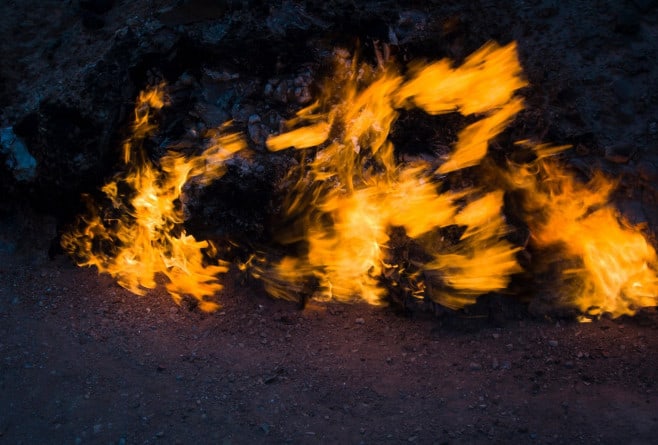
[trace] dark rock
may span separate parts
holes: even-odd
[[[633,225],[637,225],[642,224],[648,222],[642,203],[638,201],[624,200],[619,202],[617,206],[619,210],[626,220]]]
[[[259,146],[263,146],[268,137],[270,132],[267,126],[262,123],[261,117],[257,114],[254,114],[248,117],[248,131],[250,138],[255,144]]]
[[[545,6],[538,11],[538,16],[542,18],[549,18],[553,17],[559,13],[559,3],[556,1],[549,1]]]
[[[288,33],[295,30],[307,30],[312,27],[322,28],[327,28],[328,24],[323,20],[307,12],[303,4],[287,0],[285,0],[279,5],[270,7],[270,13],[265,21],[267,27],[273,35],[284,36]]]
[[[658,1],[654,0],[633,0],[633,3],[640,12],[644,13],[648,12],[658,6]]]
[[[637,171],[640,179],[648,183],[653,183],[658,181],[658,168],[655,163],[647,160],[643,160],[637,163]]]
[[[638,33],[640,28],[641,22],[641,17],[638,12],[629,8],[625,8],[617,13],[615,20],[614,28],[615,32],[626,35],[632,36]]]
[[[624,164],[628,162],[635,151],[634,147],[631,144],[623,143],[612,146],[605,148],[605,159],[612,162],[617,163]]]
[[[472,362],[469,365],[469,369],[472,371],[478,371],[482,370],[482,366],[480,363]]]
[[[412,41],[419,40],[427,31],[429,17],[425,12],[417,10],[409,10],[400,12],[397,26],[393,29],[400,44],[408,43]],[[458,20],[453,20],[444,31],[447,35],[453,33],[457,27],[451,23],[457,24]]]
[[[211,104],[203,103],[198,103],[195,107],[195,112],[202,121],[203,121],[207,128],[214,128],[218,127],[225,122],[229,120],[230,116],[225,110],[221,108]]]
[[[631,103],[623,103],[618,107],[616,108],[614,113],[616,118],[619,123],[626,124],[630,124],[634,122],[636,118],[636,114]]]
[[[105,25],[105,20],[102,15],[87,11],[82,11],[82,23],[85,28],[91,30],[97,30],[103,28]]]
[[[658,122],[649,122],[648,127],[648,132],[651,136],[655,136],[658,135]]]
[[[185,0],[178,1],[174,7],[164,9],[159,11],[158,19],[168,26],[187,25],[205,21],[212,22],[225,16],[230,2],[220,2],[213,0]]]
[[[612,89],[618,99],[619,100],[625,102],[631,98],[632,94],[633,86],[630,82],[622,78],[620,78],[615,80],[612,84]]]
[[[209,23],[199,28],[199,42],[204,45],[208,45],[210,46],[218,44],[226,35],[229,31],[230,25],[229,23],[220,22],[218,23]]]
[[[91,12],[97,14],[102,14],[108,12],[114,6],[115,0],[80,0],[80,9]]]
[[[94,30],[99,29],[105,26],[105,19],[104,14],[114,7],[114,0],[80,0],[80,13],[82,17],[82,26],[88,29]]]
[[[12,173],[15,179],[19,181],[28,181],[34,179],[36,172],[37,163],[33,156],[31,155],[22,139],[15,134],[12,127],[8,127],[0,129],[0,152],[6,156],[5,164]]]

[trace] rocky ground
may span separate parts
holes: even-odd
[[[67,259],[21,262],[5,257],[0,268],[0,311],[1,393],[0,436],[3,443],[235,443],[435,443],[652,444],[658,431],[656,372],[658,348],[658,314],[653,310],[628,319],[581,324],[567,320],[515,317],[498,324],[464,314],[440,321],[424,312],[405,318],[385,308],[312,304],[301,312],[294,304],[269,299],[253,286],[242,286],[235,271],[228,278],[221,311],[209,315],[177,307],[162,290],[138,298],[92,270],[75,268]]]
[[[235,202],[253,202],[252,185],[264,188],[290,161],[265,152],[262,139],[307,100],[324,68],[321,61],[333,47],[360,44],[364,59],[374,59],[374,40],[388,44],[399,59],[449,57],[460,60],[487,41],[518,41],[521,60],[531,85],[525,92],[527,107],[510,131],[515,135],[574,145],[567,161],[587,177],[593,166],[621,179],[618,206],[635,223],[645,222],[654,235],[658,226],[658,84],[658,14],[656,1],[528,1],[420,2],[270,2],[47,0],[43,1],[5,1],[0,24],[0,122],[3,129],[0,214],[0,442],[13,443],[513,443],[653,443],[657,434],[658,314],[651,308],[632,318],[581,323],[516,309],[501,317],[466,311],[437,317],[422,309],[401,315],[390,308],[311,304],[304,309],[266,297],[260,286],[232,270],[225,279],[221,310],[210,315],[175,305],[162,288],[138,298],[92,270],[78,268],[63,255],[47,258],[52,239],[79,206],[79,193],[95,190],[115,169],[136,93],[156,78],[176,85],[180,104],[166,123],[170,135],[181,136],[190,125],[210,127],[230,117],[248,136],[256,157],[246,178],[230,171],[226,180],[240,191]],[[218,215],[210,202],[203,213],[193,213],[190,225],[211,234],[236,229],[261,238],[266,220],[237,203],[227,211],[225,227],[209,227],[205,221]],[[226,197],[220,184],[213,194],[218,201]],[[29,150],[29,157],[16,147],[15,137]]]

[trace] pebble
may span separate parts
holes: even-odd
[[[550,340],[549,339],[548,344],[553,347],[557,347],[558,345],[558,341],[556,340]]]
[[[653,8],[654,8],[658,5],[658,1],[654,0],[633,0],[634,5],[643,13],[648,12]]]
[[[648,124],[648,128],[649,134],[653,136],[658,135],[658,122],[651,122]]]
[[[266,125],[263,124],[260,116],[256,114],[251,114],[248,119],[248,133],[251,140],[256,144],[260,146],[264,145],[269,135],[269,131]]]
[[[355,321],[356,324],[364,324],[365,322],[364,318],[357,318]]]
[[[636,168],[639,176],[643,181],[648,182],[655,182],[658,178],[658,168],[651,162],[644,160],[638,163]]]
[[[626,102],[631,98],[633,88],[631,84],[626,80],[621,78],[616,80],[612,84],[612,89],[614,93],[617,97],[619,101]]]
[[[623,164],[628,162],[635,148],[629,144],[623,143],[612,146],[606,148],[604,158],[609,161],[616,163]]]
[[[614,30],[618,33],[626,35],[633,35],[637,34],[640,28],[641,17],[637,12],[633,10],[628,8],[623,8],[616,16]]]
[[[469,369],[473,371],[478,371],[482,370],[482,365],[478,363],[474,362],[471,362],[469,365]]]

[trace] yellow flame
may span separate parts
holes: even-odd
[[[178,304],[185,294],[197,299],[202,310],[211,311],[218,305],[208,299],[222,288],[216,275],[228,271],[225,263],[215,265],[205,264],[203,250],[213,248],[207,241],[198,241],[182,228],[184,217],[180,202],[184,185],[192,180],[204,185],[223,174],[225,161],[245,145],[237,135],[221,135],[217,132],[211,134],[210,144],[200,155],[187,157],[172,151],[160,159],[160,170],[144,156],[135,158],[142,139],[156,128],[150,120],[152,110],[159,110],[165,103],[164,84],[140,93],[136,106],[133,138],[124,144],[124,161],[131,162],[126,173],[105,185],[102,190],[112,203],[112,207],[101,214],[94,208],[90,208],[90,215],[82,218],[78,228],[62,236],[62,247],[77,257],[80,265],[96,266],[99,271],[111,274],[120,285],[139,295],[156,286],[156,274],[163,274],[167,279],[166,288]],[[108,213],[117,214],[116,218],[109,217]]]
[[[406,104],[407,108],[412,104],[431,114],[442,114],[457,111],[465,115],[477,114],[486,116],[460,131],[453,155],[438,169],[439,173],[446,173],[478,164],[487,153],[488,141],[498,135],[519,111],[523,110],[523,102],[514,92],[528,84],[522,77],[522,68],[518,60],[515,42],[501,48],[492,41],[467,58],[463,65],[453,69],[451,61],[443,60],[425,66],[415,65],[412,77],[397,91],[396,100],[397,105]]]
[[[477,164],[486,154],[488,141],[498,134],[524,104],[513,93],[524,85],[514,43],[502,48],[493,43],[485,46],[455,69],[447,59],[423,67],[416,65],[406,77],[391,66],[378,70],[352,60],[338,59],[332,81],[326,85],[321,100],[302,110],[288,124],[290,131],[269,138],[267,144],[270,150],[318,148],[310,163],[302,163],[298,181],[286,208],[288,216],[296,215],[301,221],[300,239],[305,242],[306,252],[295,258],[287,257],[275,266],[275,277],[264,276],[268,290],[276,296],[291,298],[280,283],[293,281],[295,290],[312,275],[324,290],[322,297],[345,301],[360,299],[372,304],[380,304],[386,291],[381,284],[383,271],[389,268],[403,269],[403,265],[393,264],[388,245],[391,228],[402,227],[409,238],[417,239],[432,231],[451,225],[466,226],[463,243],[453,249],[452,256],[433,251],[430,245],[423,246],[435,260],[425,265],[428,270],[443,270],[442,278],[461,298],[461,305],[473,302],[477,295],[506,287],[510,275],[520,269],[514,257],[517,249],[502,239],[506,224],[501,214],[502,193],[486,195],[460,211],[456,200],[480,193],[476,190],[440,194],[438,181],[427,163],[399,164],[395,159],[393,146],[388,138],[399,108],[417,106],[432,114],[454,112],[482,115],[482,119],[468,126],[461,132],[452,157],[438,171],[442,173]]]
[[[134,153],[134,148],[139,145],[144,138],[158,128],[151,120],[152,114],[152,110],[156,111],[162,109],[168,102],[165,92],[165,84],[161,82],[158,86],[141,91],[136,102],[134,112],[134,121],[132,127],[132,137],[124,142],[123,149],[123,158],[125,165],[131,161],[131,157]]]
[[[539,158],[533,165],[524,167],[511,165],[510,181],[513,187],[525,190],[524,210],[532,235],[531,241],[539,248],[555,245],[561,246],[562,261],[576,259],[582,266],[562,271],[566,278],[577,277],[580,284],[578,291],[568,296],[568,303],[584,313],[594,316],[606,313],[614,317],[633,314],[641,307],[655,306],[658,302],[658,261],[655,250],[642,233],[641,227],[631,225],[615,208],[610,202],[610,196],[617,184],[597,171],[588,182],[580,182],[574,174],[546,156],[564,147],[550,150],[545,144],[538,148]]]
[[[479,295],[507,288],[512,275],[521,271],[516,256],[520,249],[505,238],[509,230],[503,214],[504,191],[483,186],[441,193],[440,176],[482,163],[490,143],[525,106],[516,92],[526,85],[514,43],[502,47],[490,42],[457,66],[451,60],[412,64],[404,74],[391,64],[375,68],[337,52],[335,70],[318,101],[301,110],[286,123],[287,131],[269,138],[266,145],[273,151],[294,148],[305,151],[300,163],[285,177],[283,215],[286,226],[278,241],[299,251],[269,265],[259,253],[238,267],[263,280],[266,290],[275,297],[293,299],[313,293],[315,298],[342,301],[361,300],[375,305],[382,304],[388,288],[398,285],[403,273],[409,283],[405,289],[414,297],[426,296],[453,309],[474,303]],[[223,287],[216,276],[227,271],[227,263],[207,264],[204,251],[214,251],[214,245],[185,233],[183,207],[185,185],[193,181],[203,187],[223,174],[226,160],[246,145],[238,134],[224,134],[224,129],[209,132],[209,145],[196,157],[170,151],[156,165],[142,152],[142,142],[157,128],[153,114],[168,104],[164,84],[141,92],[136,102],[131,138],[124,143],[122,155],[127,171],[101,188],[111,206],[90,208],[89,214],[81,217],[76,229],[62,236],[62,246],[84,265],[93,265],[115,277],[119,284],[139,295],[155,287],[158,273],[167,278],[167,289],[177,303],[187,294],[197,299],[202,310],[216,309],[212,296]],[[523,213],[531,233],[531,243],[541,254],[558,245],[564,261],[577,266],[562,271],[564,282],[580,282],[579,292],[568,293],[566,303],[585,313],[582,322],[605,312],[618,317],[658,303],[658,257],[639,227],[630,225],[609,202],[616,183],[599,173],[585,183],[549,157],[568,147],[522,141],[517,144],[533,149],[538,160],[524,165],[511,164],[504,174],[508,190],[523,191]],[[451,154],[438,168],[426,161],[398,162],[389,135],[401,109],[417,107],[432,115],[455,112],[478,118],[460,131]],[[421,255],[412,259],[392,254],[401,232]],[[461,236],[443,239],[444,229],[451,225]]]
[[[521,271],[515,255],[520,249],[503,238],[507,229],[501,210],[503,206],[503,194],[501,190],[487,194],[464,207],[455,217],[455,224],[466,227],[458,245],[449,253],[436,252],[434,260],[426,266],[426,270],[440,274],[443,281],[457,292],[439,292],[434,295],[434,299],[447,307],[458,308],[474,302],[476,296],[492,291],[506,288],[510,280],[510,275]]]

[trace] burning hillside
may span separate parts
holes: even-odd
[[[657,244],[658,222],[658,10],[656,1],[559,2],[551,0],[444,2],[256,0],[27,0],[3,2],[0,24],[0,407],[0,443],[171,443],[584,444],[653,443],[658,433],[656,382],[658,378]]]
[[[241,268],[264,282],[265,288],[272,296],[293,300],[305,299],[309,293],[315,299],[382,304],[391,288],[406,298],[426,299],[454,309],[475,303],[478,296],[505,291],[513,276],[524,271],[517,258],[523,248],[531,247],[537,256],[554,255],[544,262],[568,263],[549,285],[562,290],[553,305],[574,308],[586,316],[631,315],[640,308],[655,306],[658,295],[656,252],[640,230],[623,219],[609,201],[615,182],[598,171],[587,184],[569,172],[554,158],[568,146],[552,147],[539,142],[518,141],[509,148],[530,150],[530,161],[497,166],[487,158],[488,147],[524,107],[519,90],[526,85],[514,43],[503,47],[490,42],[458,64],[446,59],[435,62],[411,62],[403,71],[378,53],[379,66],[360,62],[343,51],[334,51],[332,76],[317,88],[322,96],[283,124],[284,132],[268,136],[265,143],[271,152],[293,147],[301,153],[277,188],[283,206],[270,239],[285,250],[298,252],[275,261],[276,246],[262,245]],[[81,216],[77,227],[62,236],[62,246],[83,265],[91,265],[114,276],[119,284],[138,294],[155,287],[157,273],[168,278],[167,289],[178,304],[186,294],[197,299],[205,312],[218,308],[213,295],[221,289],[218,275],[228,270],[212,240],[199,241],[185,231],[185,188],[192,184],[203,186],[222,177],[227,159],[246,150],[245,135],[223,134],[223,129],[210,130],[203,137],[205,147],[191,147],[189,155],[173,146],[161,159],[151,160],[142,147],[143,139],[157,130],[151,112],[165,112],[166,87],[161,86],[142,92],[136,102],[133,134],[123,146],[124,173],[102,188],[109,205],[91,204],[89,216]],[[459,130],[450,154],[402,159],[389,138],[401,110],[418,108],[431,115],[458,113],[472,120]],[[521,195],[517,216],[529,231],[529,246],[515,245],[507,235],[521,229],[506,223],[504,193]],[[478,182],[455,190],[443,186],[451,174],[468,168]],[[499,183],[483,180],[492,176],[478,173],[483,162],[505,179]],[[460,235],[450,240],[446,232],[451,229]],[[390,239],[395,230],[403,230],[398,240]],[[538,269],[528,262],[525,273]],[[400,256],[399,242],[408,244]]]

